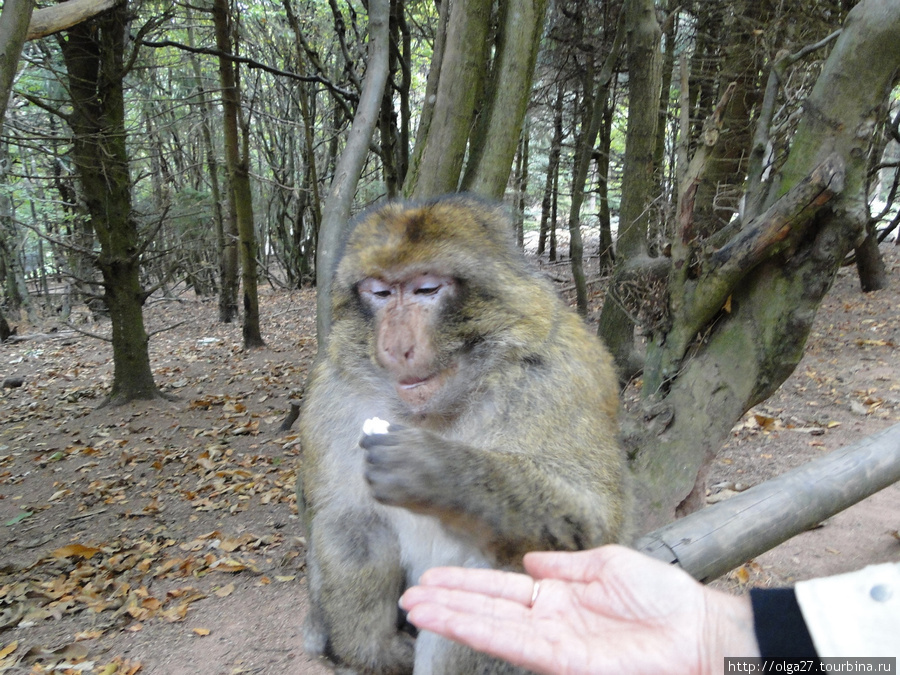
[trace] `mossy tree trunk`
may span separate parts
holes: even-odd
[[[661,29],[657,19],[653,0],[629,0],[624,7],[625,17],[627,64],[629,76],[629,96],[625,162],[622,180],[622,196],[619,218],[620,222],[616,250],[617,267],[616,274],[621,274],[625,264],[646,255],[648,208],[654,185],[654,157],[659,116],[658,107],[662,78],[661,71],[662,56],[660,50]],[[601,311],[598,332],[612,353],[623,379],[627,379],[640,370],[641,364],[635,352],[633,317],[623,308],[623,304],[611,289]]]
[[[493,3],[488,0],[470,0],[466,2],[441,3],[440,31],[436,42],[419,129],[403,191],[408,198],[427,198],[462,189],[488,197],[501,198],[505,191],[525,116],[546,8],[547,0],[509,0],[500,4],[496,33],[491,35]]]
[[[108,401],[115,403],[154,398],[160,394],[153,380],[148,351],[148,337],[143,323],[142,308],[147,296],[139,279],[141,246],[137,224],[132,214],[131,187],[126,142],[123,82],[126,71],[124,61],[128,16],[127,3],[122,3],[95,18],[70,28],[61,42],[63,56],[66,64],[72,111],[67,120],[73,132],[73,157],[81,187],[81,195],[101,248],[96,263],[102,275],[103,296],[111,318],[114,377]]]
[[[767,191],[762,212],[731,235],[725,229],[702,251],[693,245],[693,198],[699,178],[693,162],[679,196],[679,227],[668,267],[668,320],[651,333],[644,378],[642,419],[630,419],[625,434],[637,476],[638,499],[645,529],[651,529],[699,507],[703,501],[706,470],[730,430],[744,412],[773,393],[798,364],[818,308],[847,252],[865,235],[865,160],[880,107],[885,103],[900,64],[900,5],[890,0],[866,0],[853,8],[806,104],[785,164],[761,190]]]

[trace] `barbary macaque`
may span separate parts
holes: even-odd
[[[456,194],[420,204],[391,203],[359,216],[346,243],[333,281],[333,324],[325,353],[320,355],[306,387],[300,430],[303,453],[297,492],[308,530],[307,568],[311,607],[306,626],[306,649],[330,659],[343,673],[446,673],[520,673],[516,668],[428,633],[416,635],[397,605],[401,593],[429,567],[447,565],[520,569],[523,553],[533,550],[579,550],[621,540],[627,500],[624,460],[617,441],[618,381],[608,352],[513,246],[511,225],[500,206]],[[366,428],[366,421],[376,417],[389,422],[388,429]]]

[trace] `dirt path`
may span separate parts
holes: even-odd
[[[0,377],[25,376],[24,387],[0,389],[0,673],[39,673],[62,661],[84,673],[131,672],[177,675],[328,672],[304,656],[300,626],[305,612],[304,546],[293,496],[294,469],[299,451],[294,433],[277,431],[293,389],[301,385],[315,349],[312,293],[266,292],[261,302],[267,348],[249,354],[239,350],[240,326],[219,326],[214,301],[160,301],[148,308],[148,330],[188,322],[153,338],[152,356],[157,383],[179,399],[97,409],[112,378],[107,345],[74,333],[47,333],[46,338],[0,345]],[[804,361],[777,395],[746,417],[717,461],[712,492],[750,485],[900,421],[900,291],[900,258],[896,247],[884,246],[896,287],[867,296],[859,294],[852,270],[843,270],[820,315]],[[772,584],[857,568],[865,563],[900,559],[900,486],[893,487],[753,561],[719,583],[740,591],[747,583]],[[91,332],[109,331],[103,322],[81,325]],[[21,328],[20,333],[50,331],[49,325]]]

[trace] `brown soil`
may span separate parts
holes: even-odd
[[[295,434],[278,429],[315,353],[313,293],[266,290],[260,299],[266,348],[250,352],[240,350],[240,325],[219,325],[215,303],[188,297],[156,300],[146,308],[148,331],[187,322],[153,337],[151,349],[155,378],[162,390],[179,398],[99,408],[112,378],[109,345],[62,327],[19,325],[33,339],[0,345],[0,380],[22,375],[24,386],[0,389],[0,672],[39,673],[65,662],[73,668],[57,672],[220,675],[235,673],[324,673],[303,653],[301,627],[305,612],[304,545],[293,495],[294,470],[299,452]],[[843,269],[819,316],[804,360],[777,394],[742,420],[716,462],[711,493],[749,486],[900,421],[900,290],[900,250],[887,244],[883,247],[895,287],[863,297],[851,269]],[[895,485],[742,567],[723,582],[736,590],[749,583],[774,584],[853,569],[868,563],[900,559],[900,485]],[[90,323],[84,317],[79,329],[108,334],[108,322]],[[554,267],[551,276],[565,278],[564,267]]]

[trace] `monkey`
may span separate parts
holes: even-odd
[[[428,568],[441,565],[522,569],[522,556],[529,550],[579,550],[622,540],[628,497],[624,458],[617,441],[618,383],[609,352],[512,243],[512,226],[501,205],[459,193],[419,203],[391,202],[363,213],[352,224],[332,280],[333,322],[327,344],[308,377],[299,430],[302,450],[298,479],[298,503],[307,532],[307,580],[311,606],[304,629],[306,651],[329,659],[339,672],[387,675],[407,673],[425,674],[518,673],[519,669],[425,632],[417,635],[398,607],[399,596]],[[376,416],[391,422],[385,434],[362,435],[365,420]]]

